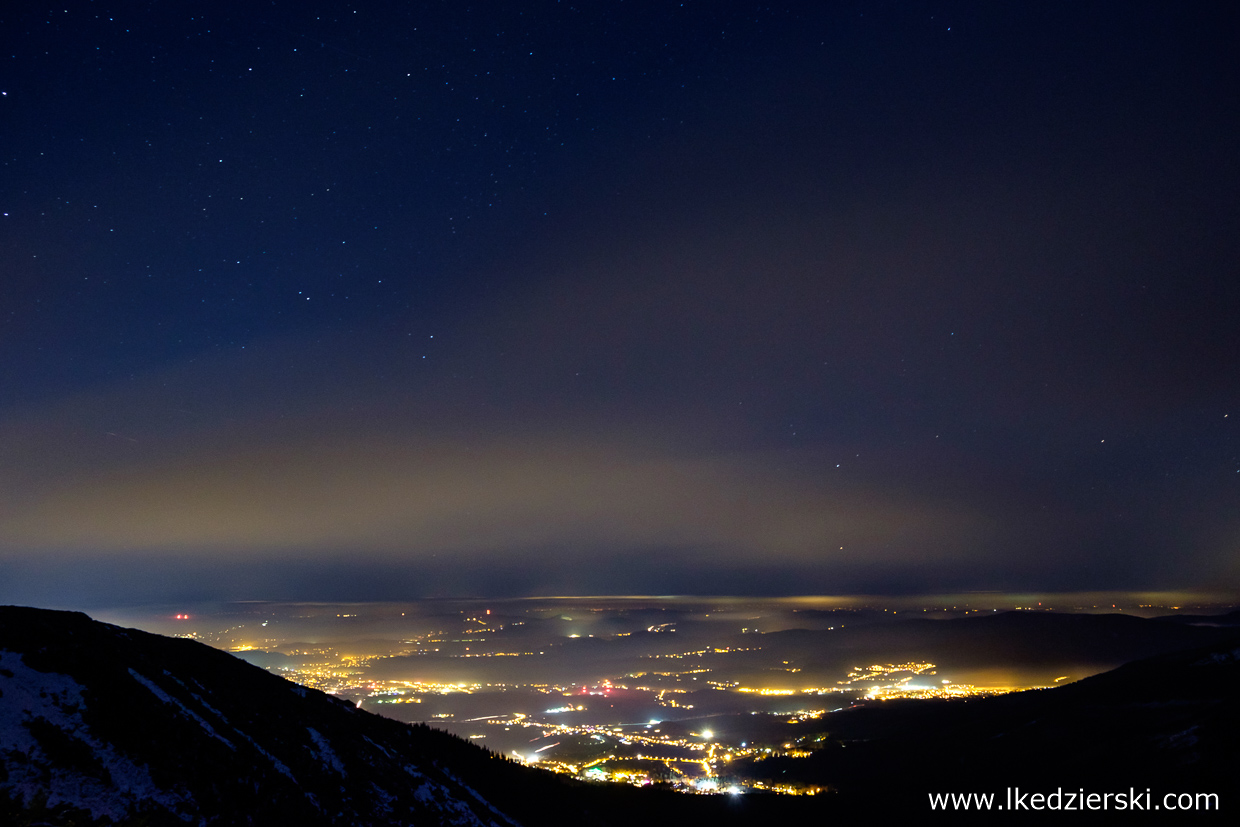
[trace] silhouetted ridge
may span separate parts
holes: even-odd
[[[339,699],[286,681],[227,653],[190,640],[169,638],[94,621],[81,613],[0,606],[0,825],[310,825],[594,825],[682,823],[749,824],[758,819],[822,813],[831,803],[752,796],[743,802],[617,785],[593,785],[518,764],[444,732],[375,716]]]

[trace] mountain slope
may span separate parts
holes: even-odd
[[[447,733],[378,716],[329,695],[291,683],[231,655],[190,640],[168,638],[93,621],[85,614],[0,606],[0,824],[9,827],[44,825],[305,825],[494,825],[626,827],[633,824],[710,823],[718,827],[819,816],[832,810],[831,803],[773,796],[693,796],[616,784],[594,785],[514,763]]]
[[[964,702],[910,701],[871,704],[822,718],[828,746],[805,759],[775,758],[736,770],[736,774],[826,784],[833,794],[810,798],[770,796],[692,796],[620,785],[588,785],[508,761],[448,734],[371,715],[326,694],[306,689],[205,645],[101,624],[77,613],[0,606],[0,825],[436,825],[572,825],[808,823],[875,812],[926,814],[926,791],[999,789],[1011,785],[1101,785],[1105,790],[1147,785],[1173,790],[1224,791],[1240,768],[1240,640],[1149,658],[1065,687]]]
[[[1001,792],[1012,787],[1045,791],[1058,788],[1095,791],[1144,790],[1220,794],[1229,810],[1235,803],[1228,798],[1240,769],[1240,639],[1232,639],[1206,647],[1149,657],[1066,686],[973,700],[873,702],[826,717],[822,724],[829,733],[829,746],[804,759],[778,758],[738,768],[738,774],[790,779],[829,786],[854,803],[881,800],[890,811],[925,812],[928,793],[951,791]]]
[[[515,823],[474,794],[443,762],[443,735],[363,713],[350,704],[296,685],[193,641],[165,638],[92,621],[84,614],[3,607],[0,618],[0,790],[27,809],[76,810],[78,819],[129,821],[141,815],[151,824],[415,824],[503,825]]]

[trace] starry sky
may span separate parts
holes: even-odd
[[[900,594],[943,590],[1240,589],[1240,74],[1236,12],[1208,3],[785,2],[69,2],[0,10],[0,601],[66,606],[225,599],[353,600],[565,594]]]

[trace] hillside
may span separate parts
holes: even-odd
[[[853,816],[876,811],[927,815],[926,792],[950,790],[1000,790],[1009,785],[1140,787],[1225,793],[1240,767],[1240,640],[1143,659],[1068,686],[970,701],[909,701],[865,704],[804,725],[822,727],[821,747],[808,758],[777,757],[732,768],[737,776],[822,784],[830,792],[814,797],[689,795],[617,785],[590,785],[520,765],[442,732],[373,715],[329,695],[306,689],[206,645],[97,622],[80,613],[0,606],[0,825],[25,825],[522,825],[743,824]],[[999,645],[1003,626],[1059,622],[995,619],[977,627]]]
[[[1155,793],[1218,793],[1226,810],[1235,805],[1231,795],[1240,764],[1240,638],[1208,646],[1149,657],[1066,686],[971,700],[871,702],[825,718],[825,746],[806,759],[777,758],[736,768],[739,776],[782,778],[831,786],[841,797],[856,802],[882,800],[890,810],[924,811],[928,793],[950,791],[1002,792],[1011,787],[1049,791],[1059,788],[1096,791],[1151,790]]]
[[[609,825],[679,821],[742,825],[754,817],[822,812],[822,803],[752,796],[745,802],[612,785],[590,785],[512,762],[448,734],[422,726],[411,726],[357,709],[352,704],[284,680],[231,655],[190,640],[163,637],[94,621],[85,614],[0,606],[0,824],[9,825],[360,825]]]
[[[298,823],[507,825],[512,822],[467,787],[439,757],[446,754],[437,733],[399,725],[358,711],[353,705],[295,685],[250,666],[225,653],[188,640],[171,639],[97,623],[81,614],[6,607],[0,610],[0,747],[5,757],[0,785],[29,809],[126,822],[141,816],[148,823]]]

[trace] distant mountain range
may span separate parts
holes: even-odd
[[[1237,629],[1226,624],[1235,614],[1210,618],[1197,616],[1149,619],[1123,614],[1065,613],[1029,610],[992,613],[942,620],[916,618],[852,624],[831,631],[798,629],[763,634],[761,650],[792,659],[810,657],[843,663],[860,655],[885,658],[893,662],[922,659],[963,668],[1001,667],[1015,669],[1085,664],[1094,667],[1091,672],[1103,671],[1140,658],[1225,641],[1237,636]]]
[[[1235,792],[1240,772],[1240,636],[1233,627],[1214,644],[1147,657],[1062,687],[965,700],[935,701],[900,700],[864,703],[830,716],[821,725],[827,736],[824,747],[806,759],[777,758],[736,768],[737,775],[831,786],[840,797],[854,802],[879,801],[894,811],[925,812],[929,793],[951,791],[1003,792],[1010,787],[1047,791],[1063,789],[1109,792],[1150,790],[1152,798],[1165,793],[1217,793],[1232,819],[1240,798]],[[986,627],[969,631],[998,646],[997,629],[1038,626],[1043,633],[1061,631],[1065,650],[1099,650],[1113,631],[1120,652],[1134,646],[1160,648],[1168,643],[1165,621],[1107,616],[1018,616],[981,618]],[[1088,643],[1068,636],[1067,631],[1095,638]],[[1143,629],[1150,634],[1144,644],[1138,640]]]
[[[1203,648],[1155,656],[1065,687],[962,702],[918,701],[874,703],[821,719],[825,747],[808,758],[772,758],[745,768],[746,774],[821,783],[832,791],[814,798],[694,796],[613,785],[589,785],[514,763],[447,734],[374,716],[336,698],[301,687],[205,645],[96,622],[79,613],[0,606],[0,825],[388,825],[749,824],[770,819],[820,819],[869,811],[927,814],[926,791],[1000,789],[1007,785],[1131,785],[1226,794],[1240,771],[1240,640],[1219,640]],[[1017,640],[1034,624],[1041,635],[1060,635],[1064,647],[1101,650],[1110,635],[1118,652],[1171,645],[1170,623],[1113,617],[1028,615],[959,620],[963,636],[995,646]]]

